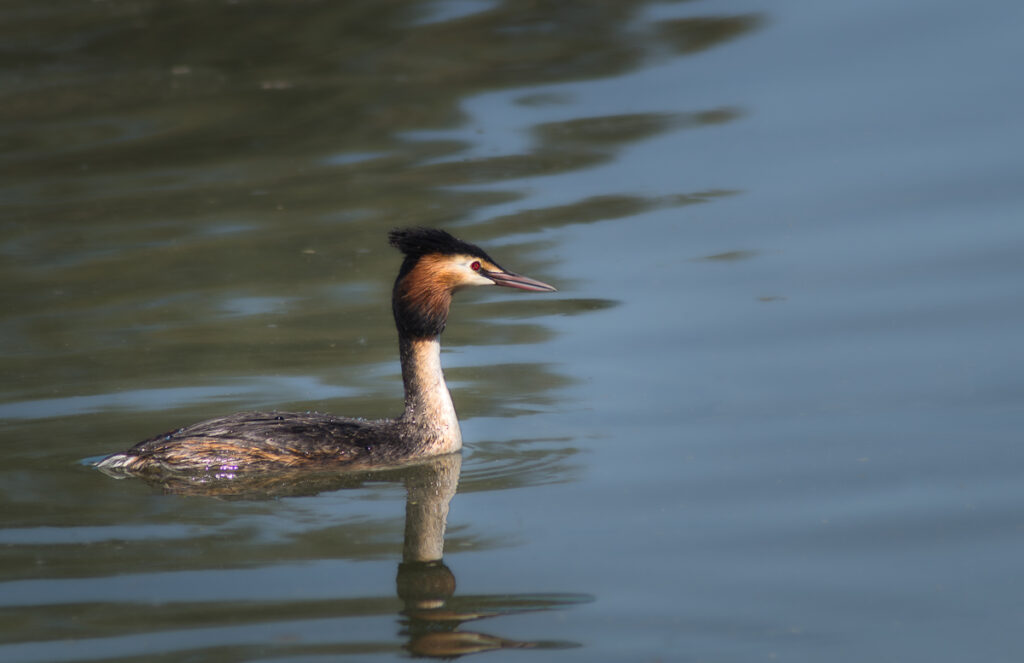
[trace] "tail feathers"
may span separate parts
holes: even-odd
[[[131,465],[139,458],[136,456],[128,455],[124,453],[115,453],[95,463],[95,467],[106,474],[115,478],[125,478],[130,473]]]

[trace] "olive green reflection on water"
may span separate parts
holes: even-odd
[[[419,2],[64,3],[25,2],[5,2],[0,18],[0,336],[0,369],[5,377],[1,524],[18,541],[0,550],[0,578],[31,583],[31,599],[0,609],[4,644],[74,640],[76,651],[160,660],[180,659],[184,640],[175,629],[224,629],[227,639],[191,651],[210,660],[392,651],[444,615],[415,613],[384,584],[355,599],[340,584],[321,599],[292,597],[293,582],[308,582],[317,562],[356,576],[350,564],[397,563],[402,530],[400,477],[322,478],[323,484],[298,486],[287,500],[255,501],[273,491],[239,491],[246,501],[164,495],[180,487],[110,480],[77,462],[203,417],[249,407],[318,409],[370,417],[394,415],[402,402],[389,293],[400,259],[383,238],[394,225],[448,226],[479,217],[481,208],[522,198],[515,178],[557,176],[612,162],[629,146],[668,133],[735,121],[743,109],[713,107],[540,121],[524,132],[530,143],[476,155],[474,136],[430,134],[464,126],[464,101],[480,93],[515,90],[514,108],[558,107],[573,98],[552,86],[621,75],[672,53],[710,47],[756,28],[756,17],[703,17],[701,22],[639,20],[650,2],[495,3],[451,21],[432,21],[429,6]],[[617,301],[573,297],[571,278],[553,279],[559,247],[542,237],[506,237],[713,200],[732,191],[691,191],[684,186],[669,196],[617,191],[590,192],[574,201],[502,215],[455,229],[511,269],[563,286],[557,297],[459,295],[444,341],[450,347],[542,345],[556,333],[547,318],[608,310]],[[571,380],[553,356],[460,362],[450,354],[444,359],[456,404],[463,418],[515,417],[554,408]],[[475,494],[573,480],[582,473],[578,441],[509,427],[501,439],[471,440],[461,490]],[[565,608],[588,599],[578,594],[520,594],[530,578],[506,578],[495,568],[502,594],[445,597],[451,619]],[[445,550],[472,554],[513,545],[500,524],[473,521],[447,533]],[[250,585],[283,565],[287,589],[252,600],[224,598],[189,575]],[[334,640],[318,646],[305,621],[361,619],[390,624],[385,637],[361,639],[336,628]],[[521,643],[481,634],[413,652],[449,656],[505,645],[566,646],[565,642]],[[124,576],[154,586],[154,596],[106,597],[107,585]],[[259,640],[277,623],[291,625],[310,642]],[[162,578],[184,594],[168,600]],[[133,650],[133,637],[155,638]],[[77,592],[96,588],[96,601]]]
[[[319,620],[399,615],[404,648],[420,656],[445,657],[505,648],[563,648],[575,643],[513,640],[460,627],[465,623],[529,611],[553,610],[592,600],[584,594],[552,594],[455,595],[456,577],[443,561],[446,516],[460,478],[461,454],[448,454],[414,466],[378,473],[309,476],[257,475],[230,482],[200,482],[182,477],[153,480],[166,492],[224,499],[261,499],[315,495],[324,490],[354,489],[366,483],[394,482],[404,486],[406,497],[402,554],[396,581],[399,602],[373,597],[297,600],[286,597],[273,600],[244,600],[230,580],[227,585],[212,575],[207,580],[215,597],[202,601],[171,600],[169,606],[140,607],[134,602],[109,599],[126,591],[139,596],[133,584],[110,587],[95,581],[107,574],[116,576],[135,554],[157,562],[147,564],[148,572],[201,573],[216,559],[220,575],[301,560],[360,559],[383,556],[390,523],[352,521],[300,532],[253,547],[258,529],[227,525],[204,531],[197,527],[180,527],[160,538],[161,528],[148,527],[148,534],[162,539],[157,546],[127,529],[112,526],[61,538],[66,553],[82,552],[74,538],[81,538],[106,553],[106,557],[82,567],[80,553],[64,559],[50,557],[49,564],[57,562],[68,583],[78,588],[78,595],[64,598],[67,605],[23,605],[16,612],[0,604],[0,630],[30,640],[102,639],[145,630],[156,621],[163,631],[194,629],[185,642],[164,642],[156,646],[159,651],[186,649],[215,655],[220,647],[235,643],[230,629],[241,623],[258,623],[272,629],[305,634],[282,642],[260,636],[248,638],[249,646],[274,646],[281,654],[387,651],[394,646],[366,635],[353,641],[341,635],[322,638]],[[48,552],[31,545],[34,537],[55,538],[31,529],[21,532],[4,530],[5,543],[16,544],[17,553],[5,560],[5,569],[27,557]],[[28,571],[14,575],[16,592],[38,576],[45,582],[61,575]],[[337,586],[339,596],[349,592],[345,575],[324,576],[324,586]],[[247,647],[235,648],[226,660],[243,660],[236,657]],[[46,633],[37,633],[38,625],[46,622]]]
[[[397,393],[378,378],[366,379],[367,367],[394,362],[393,332],[387,300],[397,258],[383,243],[383,230],[395,224],[446,225],[487,204],[515,199],[520,193],[499,187],[501,180],[566,172],[611,160],[621,147],[666,131],[733,120],[739,111],[720,109],[570,119],[534,127],[534,146],[526,153],[454,159],[466,142],[415,137],[414,130],[458,125],[461,100],[480,91],[620,75],[669,49],[700,50],[757,27],[757,17],[707,17],[659,22],[639,41],[630,21],[646,3],[555,3],[544,7],[501,2],[451,21],[431,22],[423,3],[310,3],[299,8],[270,2],[142,5],[128,1],[9,10],[0,32],[8,46],[0,65],[10,75],[0,99],[2,203],[3,369],[18,386],[17,400],[147,389],[285,373],[353,387],[374,400]],[[469,236],[478,241],[565,224],[616,218],[653,208],[701,202],[726,192],[684,192],[652,199],[615,193],[485,221]],[[501,325],[492,306],[485,322],[470,302],[460,302],[455,315],[474,333],[461,333],[454,324],[446,340],[456,343],[536,343],[548,333],[539,325]],[[494,253],[512,268],[544,279],[544,266],[527,257],[539,245],[525,242]],[[455,190],[463,184],[492,184],[491,189]],[[380,404],[367,415],[391,413]]]

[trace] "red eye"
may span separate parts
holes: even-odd
[[[478,271],[481,269],[481,265],[479,261],[473,261],[470,266],[473,271]]]

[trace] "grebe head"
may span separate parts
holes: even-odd
[[[389,234],[389,243],[404,253],[405,258],[395,283],[393,298],[393,311],[400,332],[416,337],[432,337],[440,334],[446,322],[452,294],[459,289],[471,286],[496,285],[531,291],[553,292],[557,289],[548,284],[505,270],[480,247],[458,239],[443,230],[424,228],[393,229]]]

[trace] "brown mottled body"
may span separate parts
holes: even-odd
[[[231,473],[242,468],[247,469],[313,467],[341,463],[349,464],[370,456],[373,447],[360,445],[360,438],[371,439],[373,426],[316,413],[264,412],[245,412],[214,419],[156,436],[131,448],[119,468],[131,472],[204,472]]]
[[[163,473],[194,473],[230,475],[239,472],[306,469],[312,470],[344,467],[351,470],[393,466],[408,460],[458,451],[462,445],[461,432],[455,410],[441,369],[439,339],[401,339],[400,346],[407,405],[401,418],[381,420],[360,420],[313,412],[243,412],[201,422],[145,440],[122,454],[116,454],[101,461],[100,468],[122,473],[144,474]]]
[[[471,285],[499,285],[534,291],[554,291],[552,286],[504,270],[480,248],[456,239],[442,230],[408,229],[390,232],[390,243],[406,255],[394,286],[392,303],[397,328],[406,404],[402,415],[395,419],[368,421],[318,413],[248,412],[212,419],[145,440],[126,451],[109,456],[96,464],[101,470],[117,475],[134,474],[195,473],[233,475],[237,472],[259,472],[271,470],[364,469],[392,466],[413,460],[458,451],[463,444],[458,420],[440,363],[440,335],[445,326],[453,292]]]

